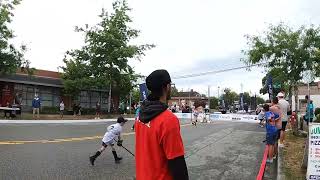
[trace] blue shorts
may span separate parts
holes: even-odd
[[[274,145],[276,141],[277,135],[277,133],[267,133],[266,136],[266,144],[269,145]]]

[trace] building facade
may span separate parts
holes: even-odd
[[[178,92],[178,95],[173,97],[168,101],[168,105],[171,106],[172,106],[176,105],[180,107],[188,105],[189,106],[195,106],[195,103],[200,103],[204,108],[208,101],[208,98],[206,97],[201,96],[201,94],[191,89],[191,91],[187,92]]]
[[[0,105],[5,107],[8,101],[11,104],[16,104],[21,105],[22,111],[27,111],[31,110],[32,106],[32,101],[36,94],[40,97],[42,106],[47,107],[59,107],[60,101],[63,100],[67,110],[71,110],[74,103],[79,104],[82,108],[95,108],[97,102],[100,102],[102,109],[108,109],[108,90],[97,90],[93,91],[89,90],[85,90],[81,91],[80,95],[73,99],[71,97],[63,95],[63,82],[61,78],[61,74],[57,72],[42,70],[35,70],[33,74],[29,75],[26,73],[19,70],[14,74],[10,75],[0,76]]]
[[[309,84],[311,85],[310,86],[310,98],[313,102],[314,108],[320,108],[320,81]],[[306,110],[307,103],[305,99],[305,96],[308,95],[308,86],[306,85],[300,85],[298,88],[298,107],[300,112],[305,112]],[[295,109],[295,103],[294,96],[292,96],[292,107],[294,111]]]

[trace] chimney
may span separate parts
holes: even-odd
[[[192,94],[193,90],[193,89],[191,89],[190,91]]]

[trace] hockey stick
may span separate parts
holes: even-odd
[[[128,149],[121,145],[122,149],[123,148],[133,156],[135,157],[135,155],[130,151]]]
[[[123,148],[129,153],[133,156],[135,157],[135,155],[129,150],[122,145],[120,146]],[[117,143],[118,141],[114,139]]]

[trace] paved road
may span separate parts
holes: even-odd
[[[89,155],[95,152],[100,146],[101,137],[98,137],[103,135],[107,125],[111,124],[111,122],[106,123],[72,124],[24,124],[0,125],[0,179],[93,179],[133,179],[135,172],[134,158],[123,149],[118,149],[118,153],[124,158],[121,164],[114,164],[112,153],[108,149],[98,158],[94,167],[90,166],[88,160]],[[190,179],[199,179],[203,180],[218,179],[242,179],[244,180],[255,179],[261,162],[264,146],[265,145],[261,142],[264,138],[264,131],[255,124],[249,123],[219,122],[208,124],[202,124],[197,127],[187,125],[183,125],[182,130],[182,134],[185,148]],[[125,128],[124,145],[129,149],[134,151],[134,135],[130,129],[132,121]]]

